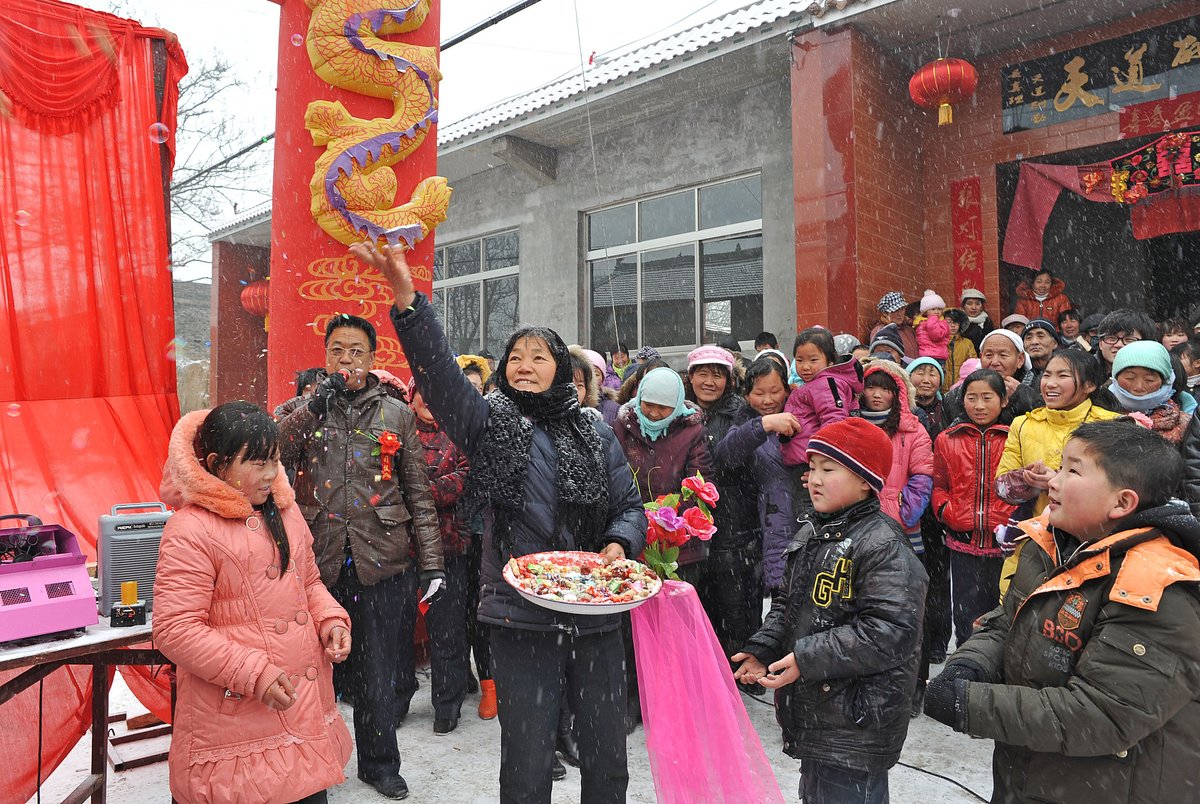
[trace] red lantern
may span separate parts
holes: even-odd
[[[244,310],[252,315],[265,318],[269,311],[269,281],[264,279],[253,282],[247,285],[240,294],[240,301]]]
[[[978,78],[975,68],[966,60],[951,58],[940,58],[921,67],[910,80],[909,88],[911,99],[919,105],[929,108],[937,107],[939,114],[939,126],[949,125],[953,120],[951,103],[966,100],[973,94],[977,86]]]

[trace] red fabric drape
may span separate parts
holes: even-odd
[[[1125,157],[1089,165],[1053,165],[1025,162],[1021,164],[1018,183],[1006,231],[1002,259],[1006,262],[1037,270],[1042,266],[1044,231],[1051,213],[1064,188],[1095,202],[1118,203],[1111,190],[1112,165]],[[1200,231],[1200,195],[1194,186],[1179,190],[1157,192],[1130,206],[1133,232],[1136,239],[1142,240],[1177,232]],[[1085,178],[1092,174],[1094,181],[1089,192]]]
[[[47,522],[59,522],[80,536],[81,548],[94,557],[98,517],[117,503],[156,500],[171,427],[179,416],[173,351],[174,325],[165,188],[172,162],[178,83],[188,67],[173,34],[51,0],[6,0],[0,20],[0,298],[0,512],[34,513]],[[43,775],[49,774],[89,725],[90,670],[58,670],[45,681]],[[37,744],[37,695],[34,689],[0,706],[0,756],[6,757],[5,774],[0,775],[0,801],[25,801],[35,792]],[[131,672],[131,687],[153,712],[165,713],[167,679]],[[156,98],[155,48],[167,55]]]
[[[89,728],[93,669],[88,666],[66,666],[43,679],[41,692],[42,730],[42,762],[41,777],[44,781],[62,761]],[[0,802],[26,802],[36,793],[38,774],[37,758],[38,742],[39,687],[35,684],[0,707],[0,756],[5,757],[5,771],[0,776]],[[17,675],[17,671],[0,671],[0,683],[6,682]],[[15,711],[23,712],[23,719],[18,720],[11,715]],[[112,673],[105,678],[111,686]]]

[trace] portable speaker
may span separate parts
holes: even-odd
[[[121,582],[132,581],[138,582],[138,598],[145,601],[147,610],[152,610],[153,591],[162,532],[171,514],[161,502],[115,505],[110,514],[99,516],[98,558],[99,562],[99,614],[110,617],[112,607],[121,601]],[[134,514],[117,513],[136,509],[155,509]]]

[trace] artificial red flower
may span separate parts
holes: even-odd
[[[688,534],[704,541],[710,540],[715,533],[716,529],[710,518],[698,508],[690,508],[684,512],[683,516]]]
[[[720,496],[716,487],[710,482],[705,482],[697,475],[685,479],[682,484],[683,488],[691,491],[701,500],[709,505],[715,505],[718,501]]]

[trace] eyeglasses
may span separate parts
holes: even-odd
[[[342,347],[334,347],[327,349],[327,354],[335,359],[339,359],[347,354],[352,360],[357,360],[368,354],[369,350],[365,350],[361,348],[356,348],[346,349]]]
[[[1116,344],[1127,345],[1142,340],[1141,336],[1131,335],[1127,335],[1123,337],[1115,335],[1105,335],[1100,337],[1100,340],[1107,345],[1111,346]]]

